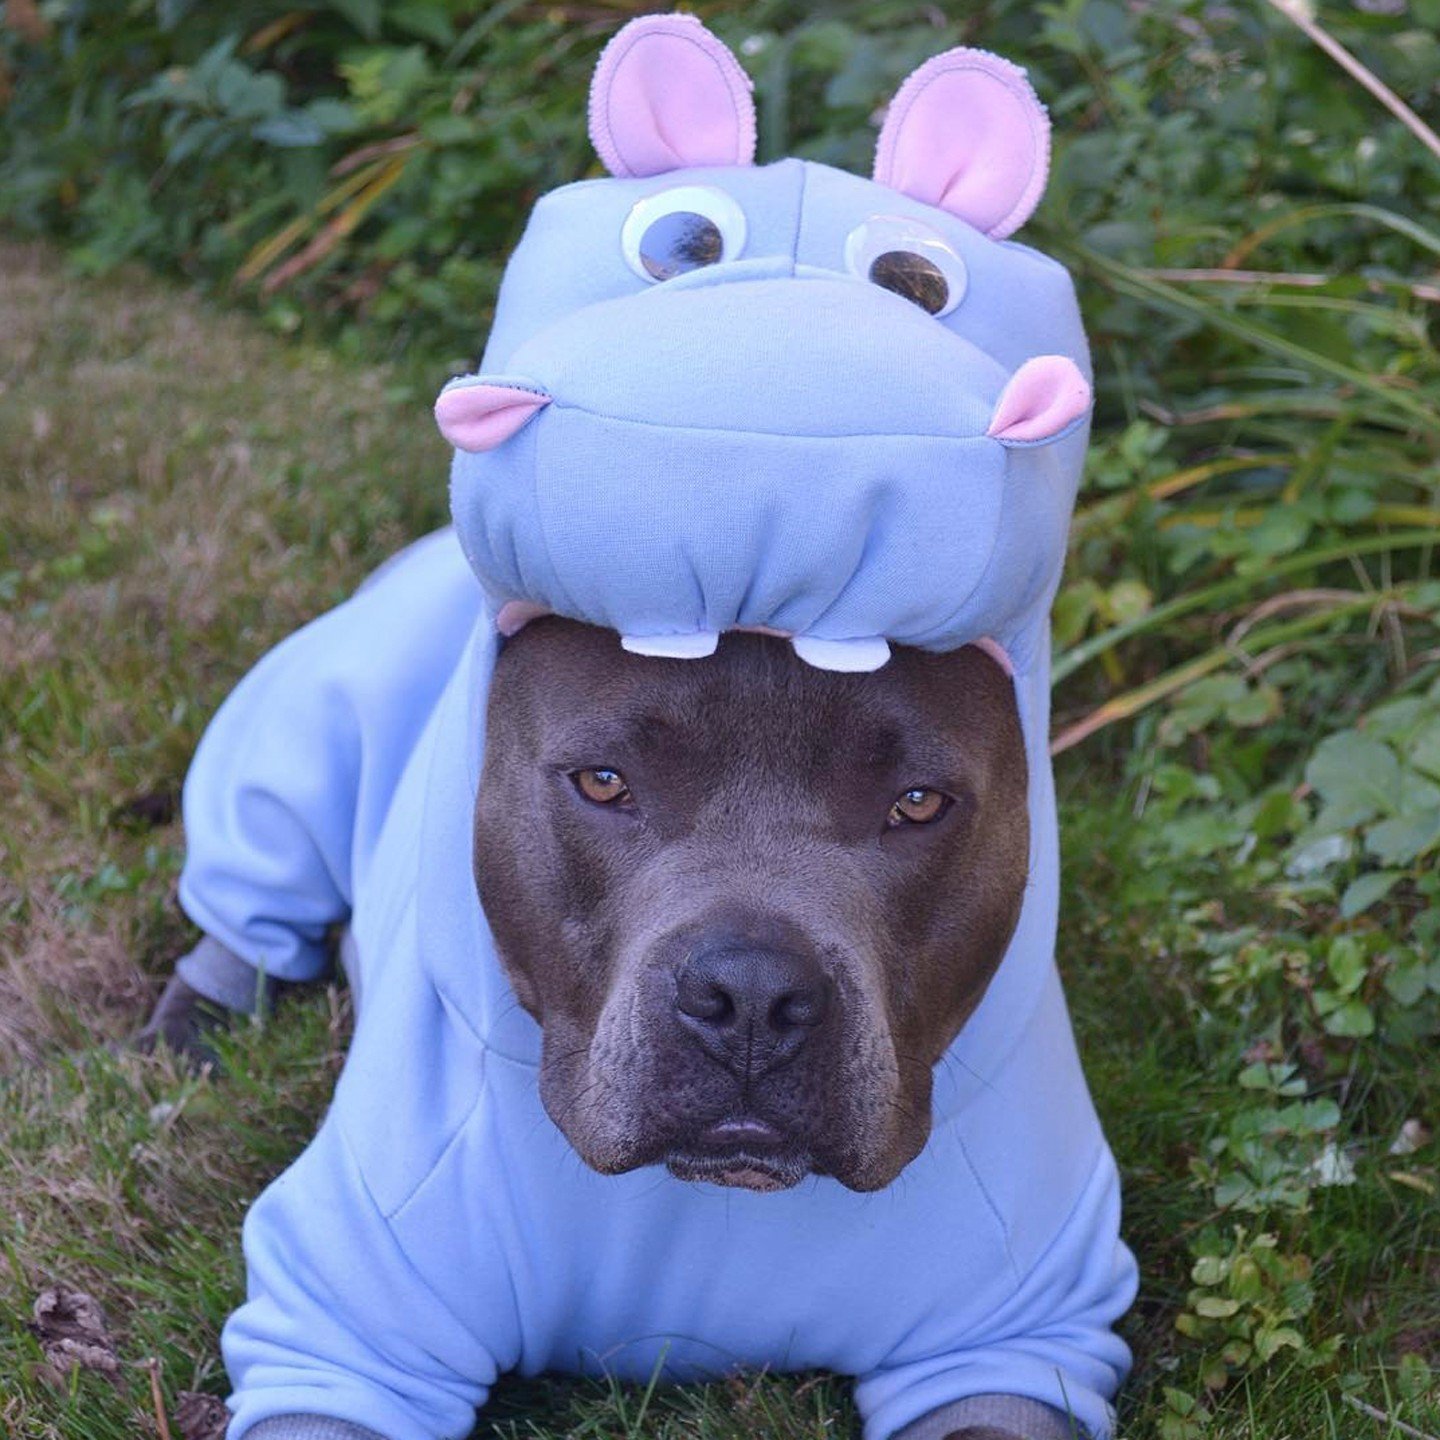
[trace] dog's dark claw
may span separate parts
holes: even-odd
[[[228,1028],[233,1018],[232,1013],[204,997],[177,974],[170,978],[146,1024],[132,1040],[132,1048],[143,1053],[151,1053],[162,1045],[198,1069],[207,1065],[216,1068],[219,1059],[209,1039],[219,1030]]]

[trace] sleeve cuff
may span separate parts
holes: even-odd
[[[244,1440],[386,1440],[378,1432],[341,1420],[316,1415],[295,1414],[275,1416],[265,1419],[245,1432]]]
[[[205,999],[230,1011],[245,1014],[268,1012],[274,1000],[276,982],[209,934],[202,937],[195,947],[176,963],[176,972],[187,985]]]
[[[1044,1403],[1027,1397],[1003,1394],[988,1394],[966,1397],[932,1411],[895,1433],[890,1440],[943,1440],[952,1433],[969,1428],[987,1428],[1013,1435],[1018,1440],[1085,1440],[1087,1432],[1072,1418]]]

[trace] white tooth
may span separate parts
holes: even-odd
[[[792,640],[793,648],[801,660],[813,667],[829,671],[853,673],[872,672],[882,667],[890,657],[889,643],[882,637],[840,640],[826,639],[808,635],[798,635]]]
[[[661,658],[686,659],[704,658],[713,654],[717,648],[719,637],[717,632],[696,632],[687,634],[657,635],[647,636],[621,635],[622,648],[632,654]]]

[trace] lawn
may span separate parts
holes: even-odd
[[[225,1392],[216,1334],[240,1292],[239,1225],[248,1199],[306,1142],[344,1055],[344,994],[323,989],[224,1042],[225,1078],[190,1078],[166,1060],[118,1052],[189,933],[172,894],[183,844],[175,804],[187,757],[210,710],[258,652],[344,592],[398,543],[440,520],[446,455],[428,423],[425,380],[280,340],[182,290],[129,270],[104,280],[77,279],[48,247],[7,242],[0,249],[0,422],[7,482],[0,494],[0,713],[5,716],[0,784],[0,1056],[0,1245],[0,1420],[11,1440],[160,1434],[153,1384],[180,1435],[183,1392]],[[1142,1295],[1125,1328],[1139,1361],[1121,1408],[1126,1435],[1361,1436],[1440,1434],[1440,1398],[1431,1369],[1440,1341],[1440,1219],[1434,1142],[1440,1062],[1425,1036],[1370,1044],[1329,1079],[1324,1054],[1299,1052],[1298,1088],[1336,1111],[1260,1129],[1258,1166],[1294,1192],[1286,1203],[1216,1205],[1214,1179],[1252,1114],[1285,1112],[1281,1066],[1237,1084],[1228,1062],[1246,1047],[1265,1072],[1267,1019],[1249,1002],[1227,1006],[1176,943],[1175,899],[1195,886],[1194,855],[1157,849],[1135,784],[1099,784],[1083,746],[1061,758],[1068,875],[1061,952],[1089,1074],[1126,1179],[1127,1234],[1143,1265]],[[647,1393],[557,1384],[507,1386],[477,1434],[815,1436],[849,1433],[844,1387],[832,1380],[766,1378],[707,1389]],[[117,1368],[57,1371],[29,1323],[37,1296],[55,1284],[92,1294],[107,1312]],[[1226,894],[1222,869],[1208,903],[1184,901],[1194,927],[1222,929],[1244,898]],[[1284,1331],[1270,1358],[1216,1358]]]

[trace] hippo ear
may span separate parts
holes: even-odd
[[[1021,366],[1006,385],[996,405],[986,435],[1008,446],[1037,444],[1056,438],[1090,409],[1092,398],[1091,387],[1073,360],[1064,356],[1050,355],[1030,359]]]
[[[750,165],[755,153],[755,118],[750,81],[730,50],[691,15],[677,14],[645,16],[627,23],[609,42],[598,63],[590,90],[589,129],[592,142],[606,168],[616,177],[643,177],[694,166]]]
[[[1030,216],[1043,194],[1049,170],[1049,118],[1021,68],[984,51],[958,47],[934,57],[911,74],[892,100],[879,138],[874,174],[876,182],[955,214],[993,239],[1004,239]]]
[[[436,421],[444,437],[457,449],[471,453],[479,453],[494,449],[520,430],[538,411],[551,402],[551,396],[533,382],[477,376],[465,376],[449,381],[434,406]]]

